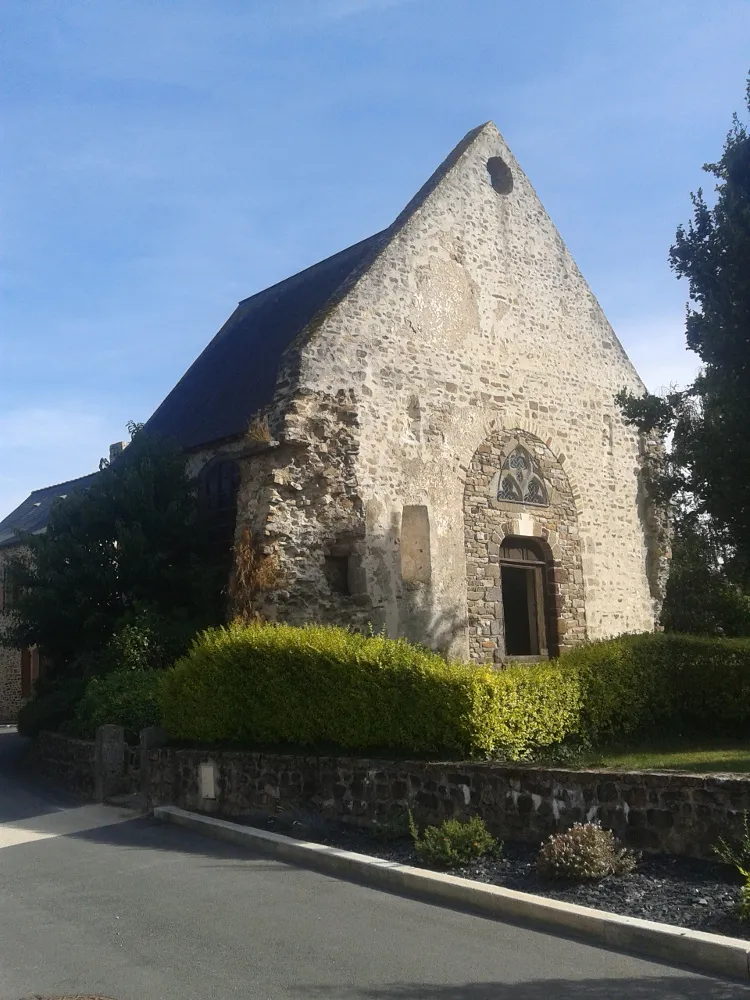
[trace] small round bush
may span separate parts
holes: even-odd
[[[136,739],[141,729],[161,723],[160,697],[164,675],[162,671],[146,670],[121,670],[90,680],[71,720],[62,727],[65,733],[85,739],[93,739],[98,727],[107,724],[124,726],[128,740]]]
[[[597,823],[577,823],[565,832],[552,835],[542,846],[537,859],[537,870],[544,878],[578,880],[597,879],[612,875],[622,875],[630,873],[636,866],[637,856],[631,851],[621,846],[610,830],[605,830]]]
[[[442,868],[459,867],[484,856],[498,857],[502,850],[502,844],[491,835],[481,817],[475,815],[465,822],[455,819],[445,820],[439,827],[427,826],[421,836],[413,820],[410,815],[410,828],[416,852],[420,860],[429,867]]]

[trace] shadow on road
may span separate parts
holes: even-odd
[[[20,821],[56,812],[83,804],[82,799],[57,787],[50,781],[42,777],[29,761],[30,742],[17,734],[14,728],[1,728],[0,733],[0,824]]]
[[[750,988],[742,984],[724,983],[706,979],[695,979],[662,976],[642,979],[622,979],[618,978],[573,980],[553,979],[535,980],[512,984],[492,982],[446,985],[427,983],[397,983],[354,990],[350,987],[343,989],[312,985],[298,988],[300,997],[332,1000],[357,997],[363,1000],[459,1000],[746,1000],[750,995]]]
[[[290,865],[275,861],[262,853],[252,851],[242,846],[211,839],[173,825],[147,817],[135,817],[131,820],[115,824],[81,831],[66,835],[71,839],[112,846],[122,850],[140,850],[188,854],[213,859],[251,862],[256,870],[262,861],[264,870],[290,871]]]

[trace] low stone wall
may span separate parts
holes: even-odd
[[[148,752],[146,791],[149,805],[172,804],[195,810],[239,817],[254,810],[298,806],[314,809],[326,816],[359,825],[383,821],[410,808],[419,823],[437,823],[449,817],[466,818],[479,813],[493,833],[503,839],[535,843],[577,821],[598,820],[631,846],[649,853],[660,852],[713,859],[712,847],[719,837],[741,836],[744,810],[750,811],[750,780],[737,776],[707,776],[679,773],[583,771],[478,763],[444,763],[350,758],[306,757],[275,754],[200,751],[163,748]],[[215,763],[215,799],[202,797],[200,764]]]
[[[57,784],[66,789],[89,799],[104,798],[111,794],[136,793],[141,791],[140,760],[140,747],[127,745],[120,737],[121,730],[117,727],[101,727],[105,729],[115,728],[114,739],[100,742],[97,756],[97,741],[86,741],[51,732],[41,732],[32,745],[31,760],[39,771]],[[114,750],[114,761],[107,759],[107,749]]]
[[[47,777],[66,789],[89,798],[93,798],[95,781],[95,761],[96,745],[94,741],[84,741],[49,732],[41,732],[34,742],[31,753],[32,760],[38,769]]]

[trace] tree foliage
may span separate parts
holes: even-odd
[[[703,570],[691,577],[693,589],[699,589],[701,572],[709,581],[750,587],[750,293],[750,136],[746,125],[735,115],[718,162],[704,165],[704,170],[716,178],[715,197],[710,205],[701,189],[692,196],[693,214],[687,227],[679,226],[669,257],[674,272],[689,283],[689,298],[686,321],[687,346],[697,353],[702,363],[700,374],[685,391],[639,397],[623,392],[617,397],[627,419],[645,432],[655,431],[672,439],[662,466],[651,470],[651,488],[657,499],[671,504],[676,527],[674,580],[698,569],[704,559]],[[746,99],[750,110],[750,79]],[[734,599],[727,589],[722,598]]]
[[[670,631],[737,637],[750,635],[750,598],[727,573],[725,562],[726,547],[707,524],[684,512],[675,522],[672,546],[672,561],[661,618],[662,626]]]
[[[210,537],[200,517],[193,484],[186,472],[185,456],[169,444],[146,434],[133,424],[131,444],[113,463],[103,462],[98,476],[86,489],[55,502],[45,533],[22,537],[26,550],[11,565],[19,594],[12,622],[1,638],[3,644],[18,647],[36,645],[51,662],[53,674],[97,673],[130,666],[160,667],[181,653],[196,630],[221,621],[223,610],[222,588],[227,568],[211,547]]]

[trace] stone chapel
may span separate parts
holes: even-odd
[[[257,611],[277,620],[338,623],[403,635],[463,659],[500,664],[511,658],[539,659],[584,641],[654,628],[666,566],[659,525],[644,486],[645,441],[623,421],[613,396],[623,387],[638,393],[645,388],[530,183],[491,121],[469,132],[388,228],[243,301],[146,423],[146,430],[172,438],[186,451],[203,500],[234,539],[250,538],[278,567],[275,587],[256,596]],[[0,546],[11,544],[22,506],[0,524]]]

